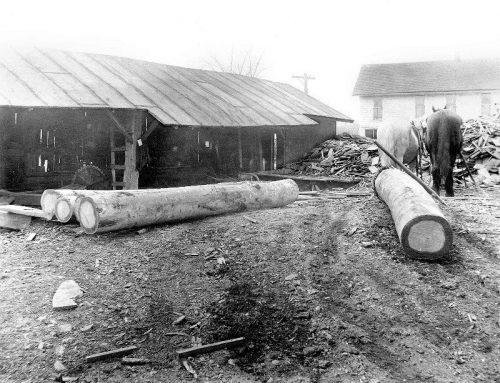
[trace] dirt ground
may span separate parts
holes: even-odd
[[[0,231],[0,382],[42,382],[58,380],[85,382],[180,382],[184,381],[249,382],[500,382],[500,188],[479,192],[461,189],[444,210],[454,229],[454,246],[449,258],[435,263],[408,259],[402,251],[387,207],[375,197],[299,201],[284,208],[233,214],[170,225],[151,227],[144,233],[129,231],[92,236],[82,234],[78,226],[36,221],[24,232]],[[194,345],[238,337],[245,336],[244,347],[196,356],[187,360],[198,378],[181,366],[174,351]],[[52,311],[51,301],[56,288],[65,279],[73,279],[85,290],[77,308],[71,311]],[[123,365],[119,358],[86,364],[86,355],[132,345],[139,347],[130,357],[148,359],[150,363],[137,366]],[[54,362],[61,361],[67,370],[56,372]],[[30,231],[38,234],[32,242],[25,239]],[[178,324],[173,323],[182,313],[187,319]]]

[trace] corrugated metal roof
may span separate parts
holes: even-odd
[[[215,126],[234,126],[305,125],[316,124],[306,115],[327,117],[342,120],[352,119],[289,85],[239,75],[178,67],[112,56],[30,48],[3,48],[0,52],[0,106],[39,107],[136,109],[147,110],[164,125]]]
[[[500,60],[452,60],[447,61],[418,62],[408,63],[378,64],[364,65],[361,69],[352,95],[359,96],[384,95],[407,93],[444,92],[465,91],[487,91],[500,89]]]

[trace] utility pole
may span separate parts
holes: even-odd
[[[315,77],[312,76],[307,74],[307,73],[302,74],[304,75],[293,75],[292,78],[301,79],[304,81],[304,91],[307,95],[308,93],[308,81],[311,80],[315,80]]]

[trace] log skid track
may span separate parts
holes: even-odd
[[[334,199],[311,196],[282,208],[243,212],[132,231],[123,231],[86,236],[77,224],[64,225],[36,220],[20,232],[0,231],[0,382],[50,381],[57,377],[53,364],[59,359],[66,368],[63,377],[78,377],[80,382],[193,382],[193,375],[179,363],[176,350],[243,337],[244,347],[193,356],[186,362],[202,381],[233,382],[318,382],[493,382],[500,376],[500,234],[499,189],[487,189],[484,194],[459,188],[456,199],[447,199],[443,212],[454,232],[453,246],[447,258],[432,262],[410,259],[403,253],[388,207],[376,197],[363,195]],[[63,279],[74,279],[85,292],[72,311],[52,311],[52,295]],[[122,365],[119,358],[87,363],[84,357],[130,346],[138,346],[131,357],[151,362],[134,366]],[[32,241],[25,240],[30,231],[38,234]]]

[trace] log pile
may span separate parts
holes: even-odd
[[[74,216],[86,233],[89,234],[135,228],[144,226],[192,219],[248,210],[272,208],[284,206],[297,200],[299,190],[297,184],[289,179],[271,182],[241,182],[191,186],[175,188],[127,190],[47,190],[42,194],[41,203],[43,212],[49,219],[55,215],[60,222],[66,223]]]
[[[481,117],[466,121],[463,125],[463,152],[469,167],[477,171],[478,182],[488,186],[500,183],[499,168],[500,170],[500,118]],[[454,171],[454,176],[460,180],[466,177],[467,173],[465,168],[461,167],[460,161]]]
[[[285,165],[285,172],[301,175],[331,176],[353,178],[365,177],[369,176],[377,170],[374,166],[378,164],[378,155],[377,148],[369,138],[345,133],[335,139],[331,139],[324,142],[310,152],[303,158],[296,162]]]

